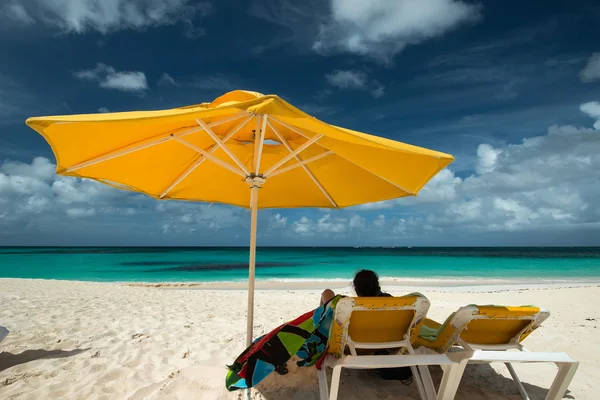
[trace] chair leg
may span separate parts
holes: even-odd
[[[505,363],[506,366],[516,385],[517,386],[520,393],[524,400],[530,400],[530,398],[527,392],[519,378],[511,363]]]
[[[410,366],[413,376],[413,381],[416,383],[419,394],[421,400],[429,400],[431,399],[426,392],[417,366]]]
[[[546,397],[546,400],[562,400],[570,383],[574,376],[580,362],[573,362],[571,363],[557,363],[559,370],[554,380]]]
[[[319,383],[320,399],[323,400],[328,400],[329,396],[328,384],[327,380],[326,367],[322,366],[323,367],[319,370],[317,372]]]
[[[329,400],[337,400],[339,391],[341,372],[341,366],[338,365],[333,367],[332,378],[331,383],[331,387],[329,396]]]
[[[436,394],[435,387],[430,373],[428,365],[419,365],[418,369],[421,381],[424,389],[425,395],[427,399],[436,399]]]
[[[441,381],[436,399],[439,400],[453,400],[455,396],[462,378],[464,371],[468,361],[469,360],[465,359],[457,363],[446,366],[443,369],[444,373]]]

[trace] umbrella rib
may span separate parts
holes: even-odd
[[[254,169],[254,174],[259,174],[261,161],[263,151],[265,132],[266,134],[266,127],[268,120],[268,115],[262,115],[262,121],[261,121],[259,141],[255,148]],[[257,116],[257,127],[258,129],[259,116]]]
[[[202,128],[194,128],[174,134],[161,134],[149,139],[137,142],[95,157],[74,165],[65,169],[67,173],[71,172],[122,156],[167,142],[177,137],[181,137],[200,131]],[[241,118],[246,113],[238,113],[231,117],[209,124],[209,126],[215,126]]]
[[[109,186],[110,186],[123,190],[133,191],[137,191],[137,190],[125,184],[104,179],[97,179],[97,181],[98,181]]]
[[[263,175],[265,178],[267,177],[281,166],[283,165],[295,156],[323,137],[323,135],[315,135],[314,137],[310,138],[303,136],[308,139],[308,140],[291,153],[284,157],[268,169]]]
[[[191,165],[174,181],[160,194],[159,198],[161,199],[165,197],[169,192],[194,171],[205,159],[201,154],[197,160]]]
[[[71,172],[122,156],[138,151],[164,143],[169,141],[201,130],[201,128],[196,128],[175,134],[171,134],[167,137],[162,137],[140,144],[139,142],[131,145],[126,146],[118,150],[109,152],[80,163],[65,169],[66,173]]]
[[[241,170],[222,160],[212,154],[208,151],[202,149],[191,143],[190,143],[179,137],[175,137],[175,140],[197,152],[207,159],[229,170],[234,173],[239,175],[245,178],[246,174]]]
[[[247,115],[247,112],[243,111],[242,111],[228,118],[225,118],[208,124],[208,126],[212,128],[212,127],[220,125],[237,120],[241,118],[246,115]]]
[[[351,160],[337,153],[334,153],[338,156],[349,162],[354,165],[368,172],[374,176],[405,192],[413,196],[416,196],[416,193],[401,186],[383,177],[368,169],[357,164]],[[308,136],[299,130],[280,120],[272,117],[271,119],[290,130],[308,139]],[[318,143],[318,145],[328,150],[331,150],[322,144]]]
[[[333,155],[336,154],[332,151],[327,151],[313,157],[307,159],[295,164],[291,165],[287,167],[281,168],[275,171],[269,175],[269,178],[279,175],[285,172],[287,172],[298,167],[300,167],[310,163],[318,160],[327,156]]]
[[[159,197],[160,199],[164,198],[167,194],[190,174],[206,160],[205,156],[200,155],[198,159],[190,166],[173,182],[163,191]],[[224,144],[249,122],[252,117],[253,116],[249,116],[232,130],[223,138],[222,143]],[[217,151],[219,147],[213,147],[208,151],[212,154]]]
[[[249,172],[245,166],[233,152],[226,146],[224,144],[214,132],[204,121],[200,119],[196,119],[196,121],[202,128],[212,139],[217,145],[219,147],[233,160],[242,171],[244,171],[245,175],[249,175]]]
[[[307,168],[306,164],[302,164],[302,160],[299,155],[295,155],[294,157],[306,173],[329,201],[333,206],[333,207],[338,208],[336,203],[328,192],[323,186],[313,173]],[[289,144],[270,122],[271,121],[267,121],[268,126],[270,127],[277,137],[290,153],[293,153],[293,148]]]

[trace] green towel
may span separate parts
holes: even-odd
[[[455,314],[454,312],[449,315],[442,325],[438,328],[427,327],[424,323],[422,326],[419,335],[420,338],[430,341],[435,341],[440,333],[444,330],[447,324],[451,321]]]
[[[425,325],[422,325],[419,335],[420,338],[427,340],[431,342],[435,341],[437,338],[439,331],[438,329],[432,328]]]

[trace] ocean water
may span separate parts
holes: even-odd
[[[355,272],[362,268],[373,269],[382,277],[417,279],[513,279],[533,281],[600,281],[600,247],[557,248],[307,248],[260,248],[257,253],[257,279],[272,279],[288,281],[305,280],[350,280]],[[247,279],[248,267],[248,248],[11,248],[0,248],[0,277],[58,279],[96,281],[180,282],[191,281],[243,281]]]

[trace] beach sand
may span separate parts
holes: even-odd
[[[247,292],[237,289],[225,290],[223,285],[204,289],[132,286],[126,284],[16,279],[0,279],[0,324],[8,327],[12,332],[0,345],[0,399],[242,399],[242,391],[228,393],[223,386],[227,367],[244,348],[246,321],[245,316]],[[455,287],[448,288],[432,286],[417,288],[431,300],[430,317],[440,321],[460,306],[471,303],[516,305],[533,304],[549,309],[553,313],[543,326],[524,342],[531,350],[564,351],[582,363],[567,393],[567,399],[600,399],[600,285],[587,285],[555,284],[551,286],[523,284],[519,285]],[[262,334],[316,306],[321,290],[326,283],[304,283],[300,287],[292,283],[281,284],[288,290],[260,290],[256,292],[255,335]],[[504,365],[486,366],[468,366],[456,399],[521,399]],[[319,399],[316,369],[298,368],[289,362],[290,372],[287,376],[271,375],[253,391],[253,399]],[[343,373],[340,399],[418,399],[415,385],[406,386],[394,381],[382,381],[368,371],[348,371]],[[543,399],[557,368],[551,365],[530,365],[515,366],[533,399]],[[396,296],[416,290],[414,286],[388,286],[383,288]],[[348,285],[338,284],[336,291],[351,294]],[[434,381],[442,375],[436,366],[433,370]]]

